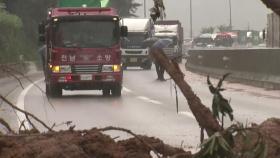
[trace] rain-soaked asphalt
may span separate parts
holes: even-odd
[[[34,114],[51,126],[55,123],[58,125],[67,121],[72,121],[76,125],[76,129],[89,129],[93,127],[99,127],[114,126],[126,128],[131,130],[138,134],[143,134],[157,137],[172,145],[179,147],[183,144],[184,148],[192,147],[196,147],[199,141],[199,128],[189,109],[186,101],[179,91],[179,115],[176,111],[175,96],[173,85],[170,81],[161,82],[156,80],[156,74],[154,68],[149,71],[143,70],[136,68],[131,68],[124,72],[124,83],[123,94],[121,98],[105,97],[101,96],[101,92],[95,91],[64,91],[64,95],[62,98],[47,100],[45,96],[35,87],[31,88],[25,96],[25,110]],[[268,91],[264,89],[232,83],[226,83],[225,86],[229,90],[225,92],[225,96],[231,99],[231,103],[234,110],[235,119],[244,123],[254,122],[259,123],[270,117],[280,117],[280,91]],[[185,80],[190,83],[195,92],[201,99],[203,103],[210,107],[212,97],[206,85],[206,78],[193,73],[184,71],[186,75]],[[115,136],[127,136],[126,134],[118,133],[110,133]],[[62,125],[55,129],[65,129],[66,127]],[[44,87],[43,80],[38,86]],[[185,70],[182,63],[181,67]]]

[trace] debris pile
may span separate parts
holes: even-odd
[[[247,139],[250,140],[251,143],[244,143],[244,138],[240,137],[236,137],[235,139],[240,139],[236,142],[239,142],[235,145],[236,149],[235,150],[241,151],[250,150],[251,147],[251,150],[254,146],[258,145],[257,142],[260,137],[258,135],[260,134],[266,145],[266,153],[267,153],[266,157],[269,158],[279,158],[280,156],[280,119],[272,118],[263,122],[262,124],[258,125],[252,125],[252,130],[248,133],[247,134]]]
[[[126,140],[118,141],[118,142],[109,136],[104,134],[99,130],[99,129],[95,129],[80,131],[70,131],[51,132],[44,134],[17,135],[5,136],[0,136],[0,158],[29,158],[33,157],[42,158],[88,158],[92,157],[101,158],[127,158],[131,157],[136,158],[150,158],[152,150],[153,148],[155,155],[163,156],[164,157],[178,155],[184,155],[185,158],[191,157],[191,153],[187,153],[181,149],[171,147],[165,144],[159,139],[143,136],[139,136]]]

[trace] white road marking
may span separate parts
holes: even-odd
[[[151,100],[150,99],[144,96],[139,96],[136,98],[141,99],[147,101]]]
[[[21,92],[17,100],[16,106],[21,109],[24,110],[25,98],[25,97],[30,89],[36,84],[44,80],[44,78],[43,78],[41,79],[40,79],[34,82],[35,83],[34,84],[30,84]],[[26,120],[26,116],[22,113],[18,111],[17,110],[17,115],[19,118],[18,123],[20,127],[22,121]],[[30,127],[29,123],[25,122],[25,127],[28,129],[30,129]]]
[[[151,103],[159,105],[162,105],[162,103],[158,101],[154,100],[150,100]]]
[[[125,87],[123,87],[123,91],[129,93],[130,93],[132,92],[133,91]]]
[[[190,118],[195,119],[194,115],[190,112],[186,111],[182,111],[178,113],[181,115],[184,115]]]
[[[150,98],[143,96],[138,96],[137,98],[145,101],[151,103],[159,105],[162,105],[162,103],[158,101],[150,99]]]

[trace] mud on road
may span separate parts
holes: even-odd
[[[150,158],[151,151],[150,147],[144,144],[136,138],[133,138],[116,142],[113,138],[100,132],[100,130],[96,129],[85,131],[64,131],[52,133],[40,134],[5,136],[0,136],[0,158],[30,158],[34,157],[39,158],[108,158]],[[171,147],[165,144],[160,140],[155,138],[143,136],[138,136],[141,140],[148,144],[154,149],[161,155],[166,156],[170,156],[178,154],[184,154],[184,157],[188,157],[192,154],[186,152],[181,149]]]
[[[156,154],[160,155],[160,157],[183,158],[191,158],[193,155],[189,152],[184,151],[183,149],[175,148],[165,144],[160,140],[158,138],[136,135],[132,138],[126,140],[116,141],[116,139],[102,133],[105,130],[93,128],[95,129],[80,131],[74,131],[72,130],[56,132],[51,132],[43,134],[6,135],[0,136],[0,158],[59,158],[127,158],[152,158],[151,154],[152,150]],[[268,146],[267,158],[279,158],[280,154],[280,119],[270,119],[259,125],[254,125],[253,127],[259,130]],[[235,144],[236,149],[240,151],[244,149],[244,147],[241,142]],[[250,138],[255,140],[253,133]]]

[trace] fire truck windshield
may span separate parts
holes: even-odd
[[[117,23],[113,21],[62,21],[60,22],[56,22],[54,26],[54,45],[57,47],[63,47],[72,48],[76,47],[83,48],[100,48],[108,47],[112,46],[118,42],[118,38],[119,34],[118,29],[118,23]]]
[[[172,40],[172,42],[169,46],[168,44],[169,49],[171,47],[173,47],[178,44],[178,40],[176,36],[171,37],[165,36],[157,36],[157,38],[162,39],[168,39]]]
[[[138,33],[134,33],[130,32],[128,35],[128,37],[122,42],[122,46],[123,48],[132,49],[140,49],[145,48],[144,45],[144,40],[148,38],[146,34],[142,32]]]

